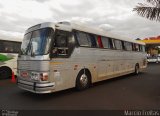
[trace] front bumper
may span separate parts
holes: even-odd
[[[52,93],[50,92],[54,91],[55,85],[55,83],[45,82],[47,83],[42,83],[34,82],[23,80],[19,78],[17,78],[17,84],[19,88],[29,91],[35,93],[41,94],[48,93]]]

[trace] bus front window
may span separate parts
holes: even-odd
[[[75,41],[71,34],[71,32],[69,32],[61,30],[56,30],[55,35],[54,41],[52,49],[52,57],[69,57],[69,56],[71,53],[75,45]]]
[[[44,28],[46,29],[42,29],[31,32],[25,35],[24,40],[23,40],[21,48],[22,54],[31,55],[31,54],[38,55],[43,55],[48,53],[49,49],[50,41],[51,41],[52,33],[53,32],[52,29],[48,28]]]

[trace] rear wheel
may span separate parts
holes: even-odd
[[[0,67],[0,79],[7,79],[11,77],[12,73],[12,71],[9,67],[3,66],[4,67]]]
[[[83,90],[89,87],[91,83],[91,77],[88,71],[82,70],[81,70],[78,75],[76,81],[76,89],[79,90]]]

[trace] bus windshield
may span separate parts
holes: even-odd
[[[24,37],[21,48],[21,54],[30,55],[42,55],[47,54],[49,50],[49,46],[50,44],[53,31],[53,30],[49,28],[44,28],[46,29],[42,29],[31,32],[26,34]]]

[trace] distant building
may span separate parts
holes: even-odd
[[[141,40],[137,39],[136,40],[144,42],[146,45],[146,51],[149,55],[154,56],[160,54],[160,36],[156,36],[158,37],[152,37],[146,38]]]

